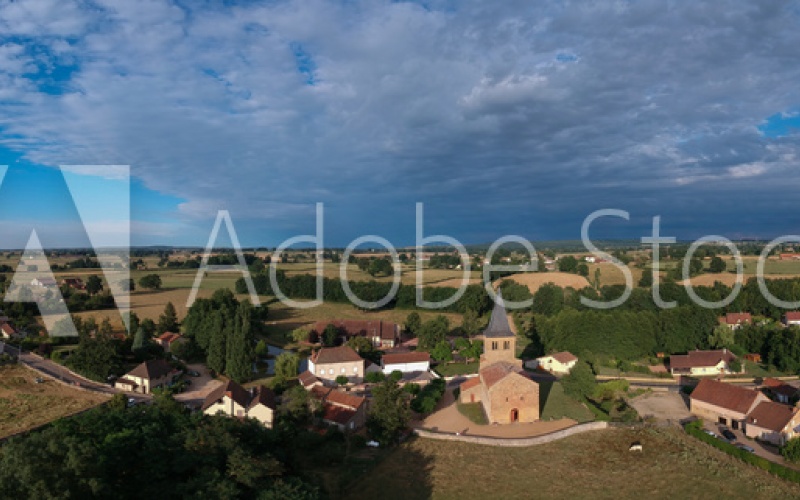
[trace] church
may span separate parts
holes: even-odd
[[[539,403],[539,385],[527,376],[522,367],[522,362],[515,357],[516,336],[510,329],[502,297],[498,294],[489,324],[484,332],[484,352],[480,358],[479,375],[461,384],[460,399],[461,403],[481,402],[489,422],[503,424],[518,422],[534,422],[540,418]]]

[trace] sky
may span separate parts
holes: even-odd
[[[45,246],[80,246],[89,240],[79,220],[107,232],[102,241],[114,242],[125,213],[119,178],[106,174],[127,166],[130,177],[130,242],[135,245],[205,245],[219,210],[228,210],[242,245],[275,246],[287,238],[315,231],[315,203],[324,203],[324,245],[343,246],[361,235],[378,235],[398,246],[415,244],[415,203],[424,203],[424,235],[446,234],[466,243],[487,243],[510,233],[536,241],[579,238],[583,218],[600,209],[628,210],[631,220],[604,218],[595,221],[589,234],[595,238],[639,238],[649,234],[653,216],[661,216],[662,234],[686,240],[713,234],[735,239],[800,234],[800,211],[796,210],[800,180],[800,5],[796,2],[528,2],[443,1],[413,2],[307,0],[259,2],[142,0],[21,0],[0,3],[0,164],[9,165],[0,186],[0,249],[25,245],[33,226]],[[59,165],[106,165],[79,172],[84,212],[81,216]]]

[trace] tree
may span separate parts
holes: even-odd
[[[336,377],[335,382],[341,386],[347,385],[349,381],[348,377],[344,375],[340,375]]]
[[[132,351],[135,353],[139,352],[144,349],[146,340],[146,334],[143,328],[139,327],[136,332],[134,338],[132,345]]]
[[[575,398],[588,397],[593,394],[596,383],[594,374],[591,368],[587,362],[583,360],[579,360],[573,367],[568,375],[564,376],[561,380],[565,393]]]
[[[580,276],[587,277],[589,276],[589,269],[587,264],[583,262],[580,263],[576,265],[576,273],[580,275]]]
[[[726,264],[721,257],[715,255],[711,260],[709,267],[709,271],[713,273],[720,273],[724,272],[728,268]]]
[[[424,323],[418,335],[419,338],[418,349],[430,352],[439,342],[445,340],[449,330],[449,321],[444,315],[438,315],[437,317]]]
[[[559,271],[564,272],[572,273],[576,272],[578,264],[577,259],[573,256],[570,255],[562,257],[558,260],[558,267]]]
[[[340,332],[339,331],[338,327],[332,324],[328,324],[323,332],[322,339],[323,346],[328,347],[333,347],[335,344]]]
[[[299,385],[297,385],[286,390],[282,395],[281,400],[281,404],[278,408],[278,413],[280,417],[284,418],[288,417],[296,422],[303,423],[309,419],[310,415],[310,411],[309,406],[311,401],[307,390]]]
[[[275,364],[275,377],[285,381],[297,377],[299,366],[299,358],[297,354],[289,351],[281,353],[276,359]]]
[[[714,349],[728,348],[734,344],[735,336],[734,330],[725,325],[719,325],[713,329],[712,333],[708,336],[708,345]]]
[[[452,360],[452,349],[449,342],[445,340],[441,340],[430,353],[433,358],[439,361],[447,362]]]
[[[266,342],[262,339],[257,344],[255,350],[255,354],[260,358],[266,357],[269,353],[269,348]]]
[[[478,333],[479,327],[479,317],[477,312],[472,309],[467,309],[463,316],[462,325],[462,329],[467,335],[472,336]]]
[[[226,352],[225,373],[232,379],[237,382],[242,382],[250,378],[252,372],[253,354],[252,350],[253,343],[251,321],[251,312],[252,306],[250,302],[241,302],[236,313],[232,330],[227,337],[226,348]]]
[[[367,427],[369,434],[382,445],[387,446],[397,443],[401,434],[408,424],[409,414],[404,393],[394,380],[388,379],[372,388],[373,399],[367,422]]]
[[[346,345],[350,347],[356,351],[361,355],[375,351],[372,341],[362,336],[355,336],[347,341]]]
[[[170,332],[175,332],[179,329],[176,310],[172,302],[168,302],[165,307],[163,314],[160,315],[158,323],[157,330],[159,333]]]
[[[800,462],[800,437],[794,437],[788,441],[780,450],[781,455],[788,461],[796,463]]]
[[[697,258],[692,258],[689,264],[689,268],[690,276],[694,276],[702,273],[703,269],[703,265],[701,260]]]
[[[94,295],[98,293],[103,290],[103,286],[102,281],[97,275],[90,275],[87,279],[85,287],[88,294],[90,295]]]
[[[226,357],[225,353],[226,341],[226,332],[222,329],[220,324],[220,328],[213,332],[207,350],[207,366],[219,375],[225,372],[225,365]]]
[[[161,288],[162,282],[161,277],[156,274],[149,274],[139,279],[138,283],[140,287],[152,290],[157,290]]]
[[[413,336],[417,336],[422,326],[422,322],[420,316],[417,312],[411,312],[407,317],[405,323],[405,330]]]
[[[291,336],[294,342],[301,343],[299,342],[304,342],[308,341],[311,332],[306,328],[300,327],[295,329],[291,332]]]

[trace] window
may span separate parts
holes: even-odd
[[[319,369],[319,375],[323,375],[325,374],[325,370],[323,369]]]
[[[358,368],[356,365],[354,368],[353,366],[353,371],[354,373],[358,373]]]
[[[343,367],[340,369],[340,373],[344,374],[345,372],[346,374],[346,369],[347,368]]]
[[[332,368],[330,369],[329,370],[329,374],[332,375],[334,374],[334,369]]]
[[[508,341],[504,341],[504,350],[509,350],[510,348],[510,342]]]
[[[492,350],[497,350],[498,348],[498,343],[497,341],[493,341],[492,344]]]

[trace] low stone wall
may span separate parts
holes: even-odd
[[[464,435],[436,432],[423,429],[416,429],[415,432],[418,436],[433,439],[463,442],[493,446],[514,447],[519,447],[539,445],[565,438],[569,436],[595,430],[607,429],[609,426],[608,422],[598,421],[581,424],[540,436],[525,438],[503,438],[482,436]]]

